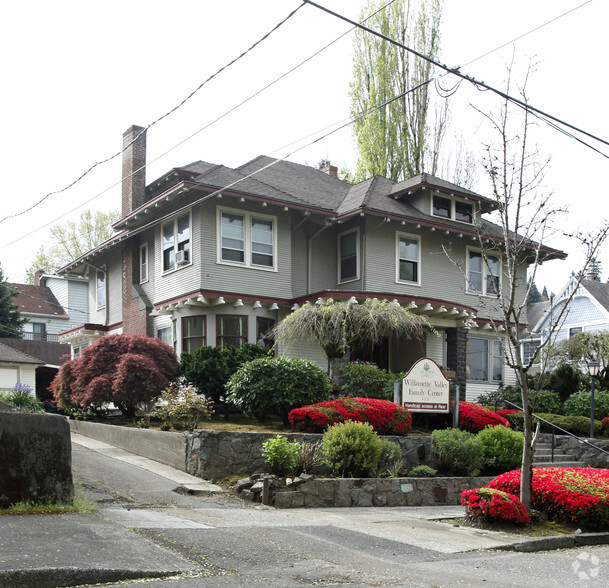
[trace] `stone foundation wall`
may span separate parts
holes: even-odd
[[[0,412],[0,508],[5,508],[14,503],[28,500],[36,502],[71,503],[73,496],[73,484],[71,466],[71,443],[69,426],[65,418],[58,415],[9,412]]]
[[[590,447],[585,444],[581,443],[576,439],[567,435],[555,437],[557,447],[559,447],[564,450],[566,454],[573,456],[577,460],[587,464],[592,467],[597,468],[609,468],[609,456]],[[586,439],[593,444],[609,452],[609,441],[605,439]],[[546,442],[551,442],[551,435],[545,434],[539,437]]]
[[[237,474],[249,474],[264,468],[264,460],[261,453],[263,443],[276,435],[267,433],[233,432],[207,430],[197,430],[185,433],[186,445],[186,467],[188,473],[209,480],[214,480]],[[402,449],[405,467],[409,468],[426,463],[430,454],[430,437],[406,437],[388,436],[384,438],[399,444]],[[290,441],[299,441],[316,442],[321,440],[322,434],[285,434]]]
[[[464,490],[486,486],[494,477],[449,478],[402,478],[362,479],[334,478],[330,479],[316,478],[295,487],[276,488],[270,502],[277,508],[330,507],[381,507],[459,505],[461,494]]]

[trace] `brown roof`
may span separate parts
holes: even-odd
[[[20,363],[40,365],[44,365],[45,362],[31,356],[18,350],[4,344],[0,342],[0,362],[13,363]]]
[[[38,286],[27,284],[11,284],[12,287],[17,290],[18,294],[13,300],[13,303],[19,306],[19,312],[27,314],[37,314],[52,315],[60,317],[67,317],[68,315],[60,304],[51,290],[46,286]]]

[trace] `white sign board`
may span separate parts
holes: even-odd
[[[449,381],[442,373],[438,365],[432,359],[422,358],[414,364],[402,381],[402,400],[403,406],[412,412],[423,412],[448,413],[450,405],[450,392]]]

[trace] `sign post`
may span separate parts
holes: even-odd
[[[416,362],[402,380],[402,405],[412,412],[433,413],[448,413],[450,409],[450,387],[449,382],[435,362],[427,357]]]

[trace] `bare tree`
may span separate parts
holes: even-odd
[[[522,393],[522,405],[524,416],[524,446],[522,460],[520,498],[526,508],[530,510],[532,490],[532,461],[535,439],[533,430],[527,374],[562,322],[565,310],[577,289],[578,282],[559,313],[553,319],[548,337],[540,342],[525,364],[521,347],[527,336],[525,328],[527,300],[534,283],[537,271],[542,262],[565,255],[542,244],[557,232],[557,221],[565,210],[552,204],[552,193],[543,192],[542,184],[548,160],[543,160],[538,151],[530,146],[533,121],[528,110],[519,107],[506,100],[498,113],[479,112],[490,126],[497,140],[485,145],[484,168],[491,182],[493,197],[496,203],[496,225],[477,219],[477,239],[486,273],[497,296],[492,298],[480,296],[480,306],[492,307],[499,319],[490,321],[494,330],[508,344],[503,346],[506,364],[514,371]],[[570,234],[585,251],[586,264],[596,256],[609,231],[609,225],[605,224],[593,235]],[[526,103],[526,82],[531,69],[529,68],[520,92],[522,101]],[[497,275],[496,259],[501,258],[501,276]],[[510,95],[510,80],[505,94]]]

